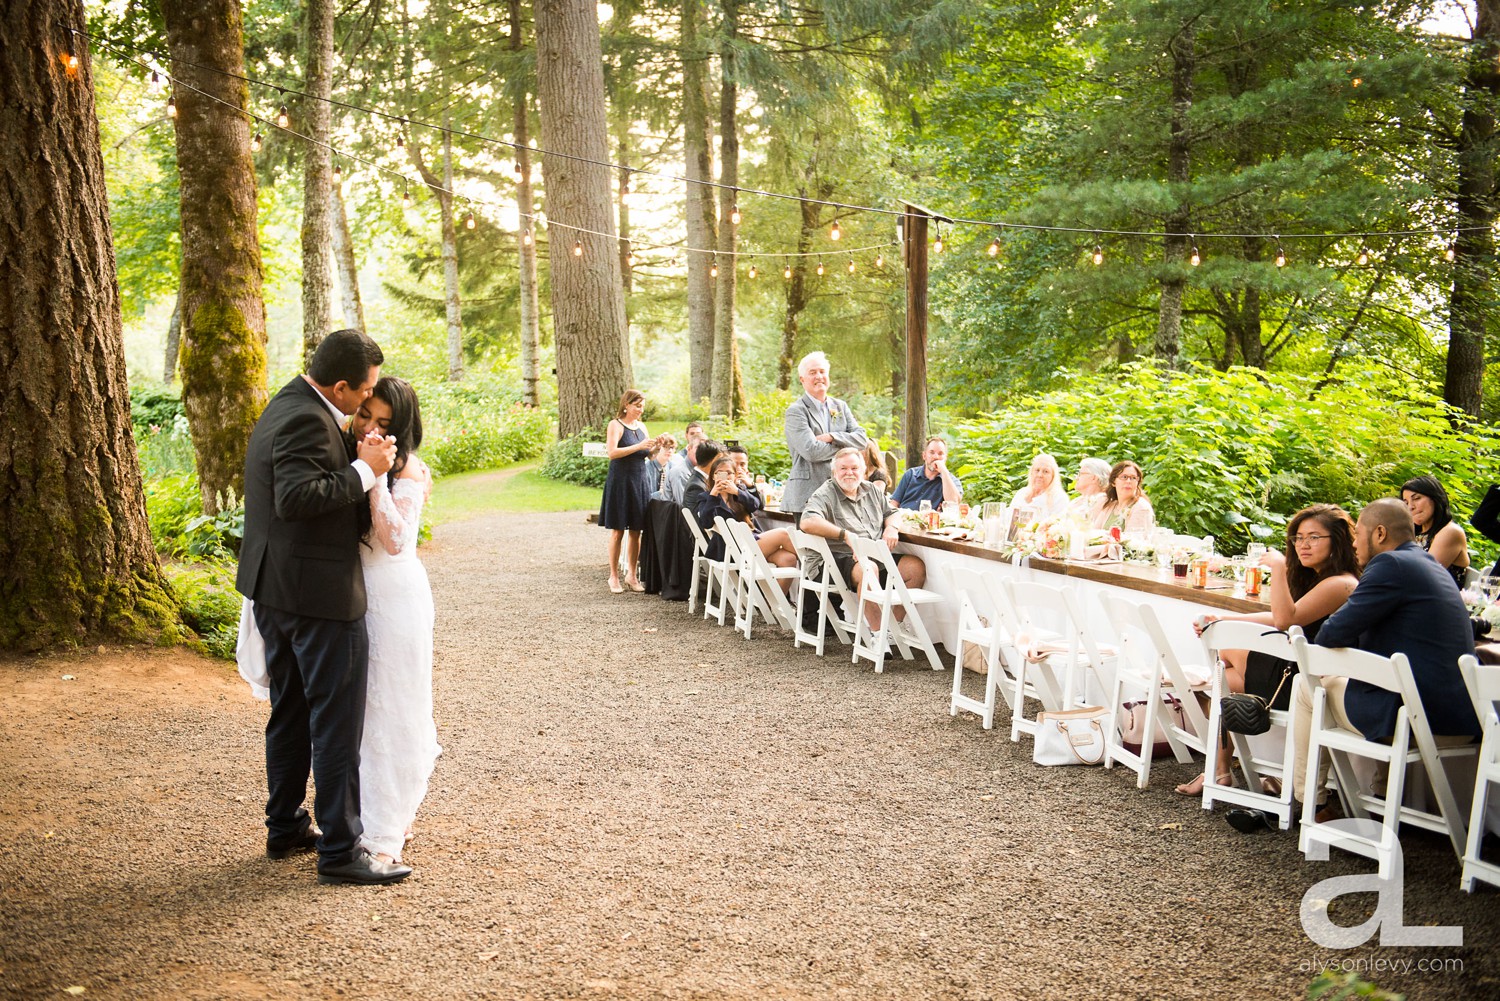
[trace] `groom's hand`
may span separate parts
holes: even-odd
[[[358,447],[358,457],[366,462],[377,477],[382,476],[393,467],[396,450],[395,437],[383,437],[373,432],[360,440]]]

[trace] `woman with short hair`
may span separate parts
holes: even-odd
[[[1418,476],[1407,481],[1401,488],[1401,498],[1411,514],[1416,532],[1416,542],[1429,552],[1432,557],[1453,576],[1457,585],[1463,589],[1465,573],[1470,565],[1466,534],[1452,518],[1450,500],[1443,486],[1433,476]]]

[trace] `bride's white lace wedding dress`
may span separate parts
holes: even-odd
[[[440,748],[437,740],[432,707],[434,606],[427,576],[417,556],[417,538],[427,486],[425,478],[399,479],[391,489],[383,476],[369,493],[373,528],[361,548],[367,599],[366,624],[369,642],[367,701],[360,769],[362,845],[399,860],[406,834],[424,797]]]

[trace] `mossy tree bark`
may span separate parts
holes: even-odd
[[[305,68],[307,98],[301,107],[302,129],[313,141],[304,144],[303,218],[301,227],[303,332],[303,364],[308,364],[319,343],[333,328],[334,287],[332,178],[331,109],[335,8],[334,0],[306,0]]]
[[[684,92],[683,105],[687,245],[691,248],[713,248],[718,238],[713,192],[708,182],[713,181],[710,126],[706,91],[709,54],[701,45],[699,31],[704,16],[702,0],[683,0],[681,19],[681,55]],[[691,402],[695,403],[711,395],[714,357],[715,300],[708,255],[689,251],[686,255]]]
[[[714,345],[710,400],[712,414],[732,417],[743,407],[744,389],[735,322],[738,272],[737,229],[732,220],[738,180],[739,151],[736,114],[738,98],[736,52],[738,37],[738,0],[722,0],[721,87],[719,124],[720,154],[719,222],[717,237],[718,276],[714,281]]]
[[[204,509],[217,513],[221,496],[242,496],[245,448],[254,425],[267,401],[266,338],[262,264],[257,231],[256,183],[251,155],[244,75],[242,14],[237,0],[162,0],[177,103],[176,143],[181,195],[182,251],[181,280],[182,342],[180,365],[185,413],[190,423]]]
[[[524,86],[520,86],[513,102],[515,157],[517,168],[516,196],[518,212],[518,234],[520,313],[520,358],[524,405],[539,406],[538,390],[540,349],[539,288],[535,234],[534,205],[531,182],[529,99]],[[523,49],[521,0],[509,0],[508,12],[510,36],[508,45],[513,53]]]
[[[80,0],[0,0],[0,136],[0,181],[7,195],[0,199],[0,649],[31,651],[101,635],[139,640],[184,634],[153,549],[130,419],[119,300],[89,55],[68,28],[87,23]]]
[[[600,36],[596,3],[591,0],[539,0],[534,4],[542,143],[545,150],[565,150],[578,159],[544,152],[541,164],[548,197],[550,283],[557,359],[560,433],[565,436],[601,425],[616,409],[620,395],[632,379],[625,324],[612,199]]]

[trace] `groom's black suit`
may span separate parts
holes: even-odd
[[[359,471],[351,465],[344,437],[322,395],[298,375],[271,400],[251,434],[245,466],[245,528],[236,583],[238,591],[255,602],[255,621],[265,641],[272,709],[266,731],[268,843],[294,840],[309,824],[303,808],[310,765],[316,784],[315,814],[323,833],[317,847],[324,863],[337,864],[350,859],[360,834],[359,751],[364,715],[367,662],[364,583],[359,559],[360,511],[366,500]]]

